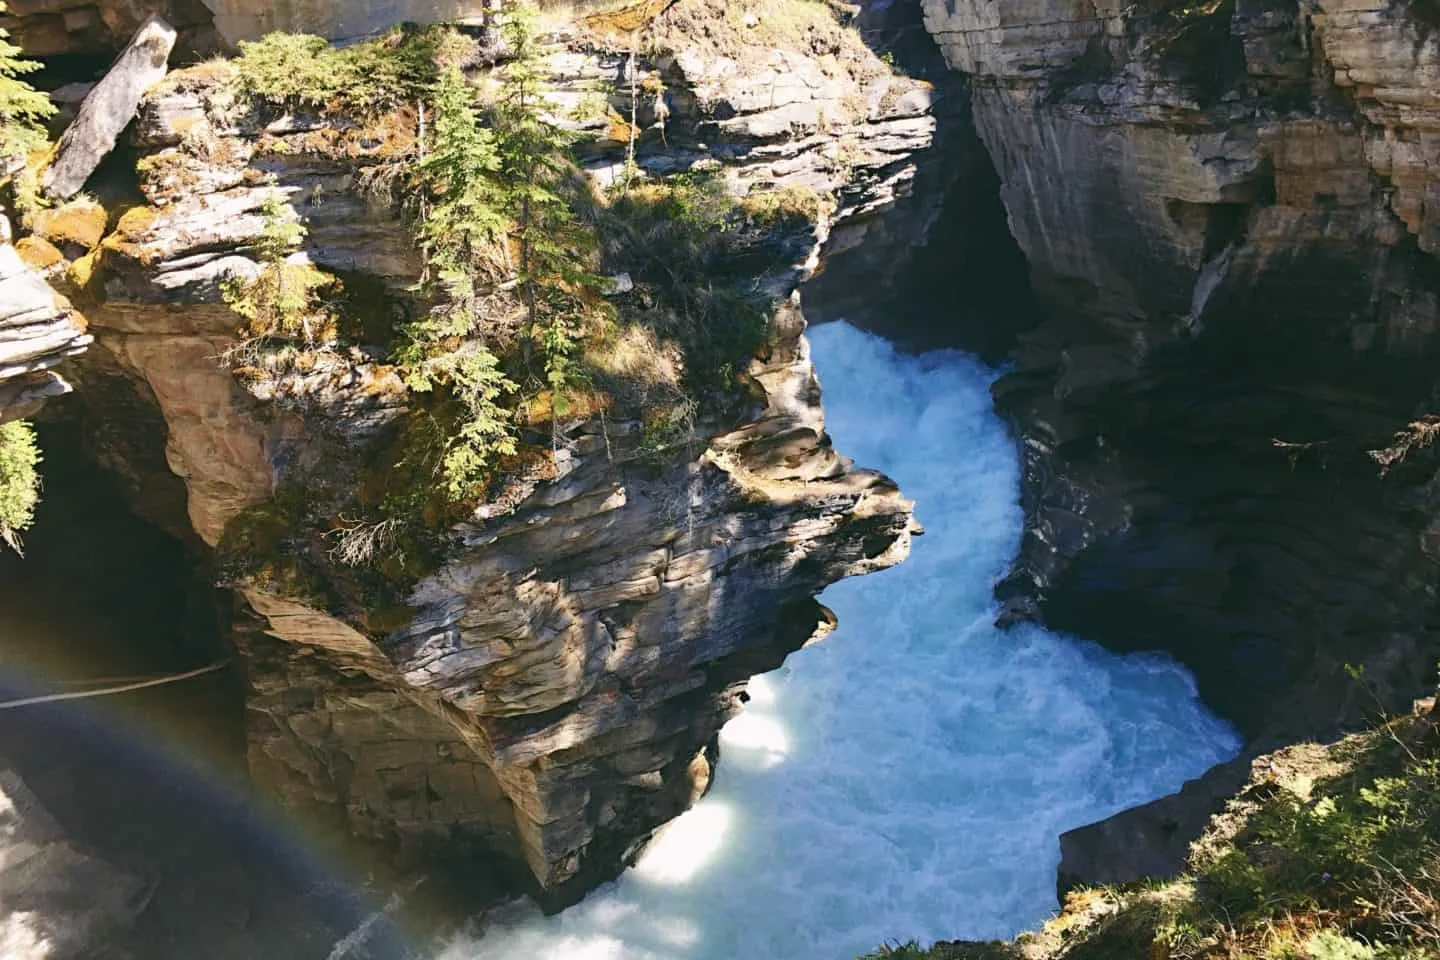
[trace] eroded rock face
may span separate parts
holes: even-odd
[[[1368,658],[1404,698],[1434,646],[1425,622],[1434,574],[1411,493],[1379,480],[1363,449],[1385,446],[1391,433],[1426,410],[1434,383],[1424,367],[1434,348],[1438,281],[1428,194],[1435,189],[1440,45],[1416,9],[1378,4],[1235,2],[1205,12],[1157,5],[983,4],[926,0],[926,21],[953,66],[971,75],[977,127],[996,162],[1011,226],[1053,318],[1020,346],[1018,370],[997,385],[997,401],[1026,437],[1028,535],[1014,576],[1002,591],[1016,615],[1032,615],[1043,601],[1055,625],[1105,632],[1123,645],[1176,649],[1196,666],[1209,699],[1251,735],[1332,725],[1344,712],[1342,662]],[[1317,687],[1301,704],[1274,705],[1264,690]]]
[[[1195,669],[1205,699],[1259,746],[1319,736],[1362,717],[1368,697],[1343,668],[1364,663],[1366,683],[1391,708],[1419,692],[1440,649],[1433,625],[1436,582],[1434,464],[1421,443],[1382,478],[1376,453],[1395,444],[1397,431],[1434,410],[1437,297],[1435,199],[1440,182],[1440,41],[1422,4],[1234,0],[1216,5],[923,0],[926,22],[951,65],[970,76],[976,125],[996,165],[1012,232],[1028,260],[1048,318],[1020,342],[1014,370],[995,385],[997,403],[1024,441],[1026,537],[1011,578],[999,588],[1010,617],[1034,617],[1125,649],[1169,649]],[[1139,835],[1144,825],[1111,824],[1113,837]]]
[[[223,46],[224,41],[214,30],[212,12],[203,0],[10,0],[5,15],[0,16],[0,27],[10,31],[12,39],[30,57],[48,57],[62,55],[97,56],[113,55],[122,49],[149,18],[159,16],[179,31],[178,51],[187,58],[208,55]]]
[[[24,418],[36,412],[43,401],[69,392],[70,384],[53,369],[66,359],[81,353],[92,340],[81,317],[66,299],[56,294],[39,274],[25,264],[8,240],[9,227],[6,223],[3,229],[6,239],[0,246],[0,421]]]
[[[793,51],[750,51],[742,58],[685,48],[640,68],[664,79],[662,96],[643,86],[637,164],[658,177],[719,157],[733,191],[788,185],[841,193],[841,207],[755,280],[775,298],[769,341],[747,370],[754,397],[740,419],[707,424],[657,452],[640,422],[613,416],[565,423],[551,473],[451,531],[439,569],[420,580],[397,613],[326,601],[303,584],[245,574],[234,583],[244,603],[235,638],[250,676],[250,769],[283,803],[409,853],[468,845],[500,864],[513,862],[562,898],[612,874],[655,827],[684,810],[708,785],[717,729],[737,709],[746,679],[774,667],[831,621],[812,597],[834,580],[894,565],[909,551],[912,506],[886,477],[854,467],[830,446],[795,289],[814,269],[831,225],[881,216],[905,195],[934,129],[929,85],[895,75],[872,54],[850,71]],[[213,547],[240,513],[293,490],[332,487],[407,410],[406,394],[381,352],[360,345],[279,378],[240,381],[216,361],[235,345],[235,318],[220,301],[223,278],[257,269],[250,246],[266,227],[261,205],[277,193],[307,224],[305,258],[344,277],[402,316],[420,263],[403,224],[370,178],[416,134],[407,122],[361,131],[315,117],[235,109],[226,67],[209,65],[174,73],[143,102],[136,136],[146,208],[127,214],[104,244],[92,311],[107,376],[128,375],[165,420],[169,468],[184,481],[193,530]],[[584,160],[598,179],[612,177],[625,150],[606,117],[586,119],[571,107],[621,76],[626,57],[573,47],[551,56],[558,114],[601,135]]]

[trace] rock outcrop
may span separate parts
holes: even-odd
[[[1195,669],[1205,699],[1259,747],[1332,733],[1380,703],[1398,708],[1421,689],[1437,659],[1434,471],[1424,430],[1436,402],[1437,224],[1440,41],[1424,4],[1234,0],[1204,5],[923,0],[926,22],[951,66],[969,76],[976,126],[995,163],[1012,233],[1026,257],[1047,319],[1018,342],[1015,368],[995,385],[997,404],[1023,439],[1027,528],[1021,554],[1000,592],[1011,618],[1035,617],[1122,649],[1168,649]],[[1193,834],[1209,805],[1185,818]],[[1363,683],[1352,681],[1345,664],[1364,667]],[[1124,825],[1111,825],[1115,836],[1139,835]]]
[[[176,47],[186,58],[203,57],[224,47],[227,42],[215,31],[213,13],[204,0],[10,0],[0,18],[0,27],[10,31],[12,40],[31,57],[73,56],[80,57],[113,56],[124,48],[147,20],[158,16],[175,27],[179,35]]]
[[[43,401],[69,392],[71,386],[54,368],[63,361],[82,352],[92,340],[84,321],[66,299],[56,294],[39,274],[25,264],[9,240],[9,223],[3,225],[5,239],[0,245],[0,421],[24,418],[36,412]]]
[[[832,625],[813,597],[833,580],[884,568],[904,558],[913,532],[910,504],[886,477],[855,468],[830,447],[795,290],[815,270],[831,227],[881,216],[907,194],[935,126],[930,85],[898,75],[838,26],[807,52],[743,38],[733,45],[682,42],[714,0],[683,0],[662,25],[670,52],[637,64],[637,165],[652,178],[716,165],[734,194],[788,187],[806,196],[838,195],[813,229],[779,238],[753,281],[775,304],[767,341],[744,373],[751,397],[737,416],[705,420],[659,446],[638,418],[585,414],[559,425],[552,457],[498,501],[447,531],[436,563],[400,597],[383,603],[330,555],[334,540],[303,540],[320,523],[343,533],[341,505],[410,409],[403,384],[363,336],[277,376],[239,378],[219,361],[236,346],[236,318],[221,300],[224,278],[257,271],[253,244],[267,228],[266,202],[278,195],[308,229],[303,259],[345,278],[386,330],[407,311],[420,263],[393,201],[375,182],[415,139],[415,119],[372,126],[238,104],[229,66],[211,63],[173,73],[142,102],[135,136],[144,204],[126,213],[99,247],[67,272],[84,293],[98,342],[83,369],[87,394],[152,408],[164,424],[166,463],[184,483],[190,528],[222,556],[268,523],[303,556],[305,576],[273,565],[224,568],[240,602],[232,641],[247,661],[250,771],[281,803],[415,858],[466,849],[506,870],[513,863],[562,899],[613,873],[660,823],[684,810],[709,784],[718,728],[740,705],[745,683]],[[602,184],[622,170],[630,109],[625,48],[574,37],[550,56],[556,114],[592,141],[583,162]],[[106,460],[130,475],[153,465],[152,437],[100,435]]]
[[[120,135],[130,123],[144,93],[164,77],[176,37],[175,29],[158,17],[152,17],[141,26],[105,77],[88,93],[55,149],[54,159],[43,174],[42,185],[48,196],[66,200],[79,192],[91,175],[115,146]]]

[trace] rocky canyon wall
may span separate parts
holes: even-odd
[[[1344,690],[1323,680],[1347,660],[1374,659],[1374,673],[1418,679],[1435,648],[1428,624],[1434,580],[1422,458],[1385,478],[1368,451],[1390,447],[1394,434],[1429,411],[1437,304],[1435,209],[1440,52],[1422,5],[1227,2],[1207,5],[989,4],[928,0],[925,20],[952,66],[971,77],[976,124],[997,166],[1009,221],[1051,319],[1019,345],[1017,369],[997,385],[997,401],[1025,435],[1028,531],[1014,578],[1001,589],[1016,616],[1044,611],[1056,626],[1097,627],[1125,645],[1173,648],[1197,666],[1212,701],[1251,735],[1280,728],[1312,730],[1339,719]],[[1262,691],[1315,683],[1328,689],[1300,703],[1267,704]]]
[[[747,281],[772,303],[767,341],[743,374],[749,400],[660,444],[641,417],[587,410],[557,425],[553,444],[495,500],[444,530],[425,569],[396,586],[338,561],[335,534],[350,524],[357,490],[393,480],[395,441],[413,407],[381,344],[418,306],[411,291],[422,265],[392,195],[374,184],[415,143],[416,117],[403,113],[372,125],[239,102],[231,66],[213,62],[173,73],[145,98],[131,138],[139,192],[101,212],[102,230],[77,242],[43,226],[27,243],[32,264],[79,301],[97,340],[77,369],[82,415],[96,457],[123,477],[139,512],[192,541],[237,598],[231,641],[246,672],[250,772],[262,790],[301,815],[376,841],[409,862],[459,851],[565,898],[614,873],[657,826],[686,808],[708,785],[718,728],[742,703],[745,681],[834,625],[813,597],[829,583],[901,561],[914,531],[909,503],[886,477],[855,467],[830,446],[795,289],[817,269],[826,237],[883,216],[914,188],[918,159],[935,132],[931,85],[901,76],[857,42],[818,37],[812,50],[677,42],[717,11],[708,0],[686,0],[672,8],[669,51],[643,62],[637,164],[655,179],[709,166],[736,196],[769,190],[839,198],[802,231],[778,225]],[[225,277],[253,275],[274,199],[307,229],[297,260],[334,273],[363,307],[337,347],[273,369],[236,350],[236,317],[222,301]],[[622,169],[626,143],[612,117],[630,115],[622,51],[570,36],[548,58],[556,114],[592,144],[581,160],[602,184]]]
[[[1440,648],[1435,629],[1435,468],[1426,431],[1437,402],[1435,368],[1440,268],[1440,41],[1431,4],[1228,0],[1205,4],[924,0],[924,19],[950,66],[969,78],[976,126],[995,164],[1011,232],[1027,259],[1045,320],[1018,339],[1014,368],[995,385],[996,403],[1021,436],[1027,533],[1011,577],[998,588],[1009,618],[1033,618],[1126,649],[1167,649],[1195,669],[1204,697],[1258,748],[1331,733],[1378,708],[1401,709],[1430,682]],[[1216,774],[1209,795],[1167,803],[1098,835],[1067,838],[1067,858],[1084,879],[1126,879],[1149,868],[1130,857],[1143,833],[1183,857],[1179,817],[1192,837],[1219,794],[1243,777],[1243,766]]]

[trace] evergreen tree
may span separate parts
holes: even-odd
[[[426,273],[422,284],[436,302],[428,316],[408,326],[409,340],[398,353],[408,387],[422,392],[444,387],[464,408],[461,423],[441,460],[447,491],[454,500],[471,496],[496,457],[516,453],[516,441],[508,412],[501,401],[515,389],[486,343],[483,312],[485,296],[504,272],[504,239],[509,223],[503,212],[496,177],[500,164],[493,135],[482,127],[472,103],[473,93],[459,70],[452,68],[441,75],[434,94],[434,122],[429,151],[418,167],[417,179],[427,198],[420,213],[418,233],[426,256]]]
[[[502,92],[495,113],[501,181],[514,221],[511,240],[519,260],[518,282],[525,318],[522,330],[528,362],[533,344],[538,341],[544,354],[546,380],[552,390],[555,413],[563,414],[567,408],[566,389],[578,380],[572,358],[589,322],[605,307],[596,292],[602,281],[591,270],[597,245],[593,232],[581,223],[562,191],[568,168],[568,135],[546,117],[538,31],[538,9],[532,0],[523,0],[510,8],[501,29],[512,59],[504,69]]]
[[[0,544],[7,545],[18,553],[21,549],[20,534],[30,526],[39,499],[40,479],[37,468],[41,458],[32,428],[25,421],[12,421],[0,424]]]
[[[36,90],[19,78],[40,69],[41,65],[34,61],[23,59],[21,49],[9,41],[9,32],[0,28],[0,161],[23,160],[26,154],[44,142],[43,122],[55,114],[55,108],[46,95]],[[0,0],[0,15],[6,12],[7,4]]]

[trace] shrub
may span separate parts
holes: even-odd
[[[628,270],[646,295],[627,299],[622,318],[649,328],[662,340],[678,344],[684,357],[684,387],[696,400],[735,389],[734,375],[765,340],[770,301],[754,284],[753,278],[773,261],[773,252],[764,249],[770,238],[769,229],[749,218],[716,176],[696,173],[622,192],[596,211],[606,261],[616,268]]]
[[[259,339],[277,337],[299,340],[311,346],[333,339],[336,333],[337,315],[320,294],[334,289],[337,280],[308,263],[287,261],[287,254],[302,242],[306,233],[304,226],[288,215],[288,209],[277,193],[266,198],[262,207],[266,226],[253,248],[261,264],[260,273],[252,279],[229,277],[221,284],[224,301],[246,322],[240,331],[247,343]]]
[[[338,49],[321,37],[303,34],[272,33],[257,41],[240,43],[241,56],[235,61],[241,90],[253,97],[281,106],[364,113],[384,112],[423,95],[435,81],[440,71],[438,62],[464,62],[472,45],[449,27],[397,29],[378,39]]]
[[[39,501],[40,477],[37,468],[42,459],[31,426],[23,420],[0,424],[0,541],[18,553],[23,549],[19,535],[33,523],[34,511]]]
[[[752,191],[739,202],[747,216],[759,224],[772,228],[788,226],[814,226],[835,210],[835,201],[805,186],[788,186],[777,190]]]

